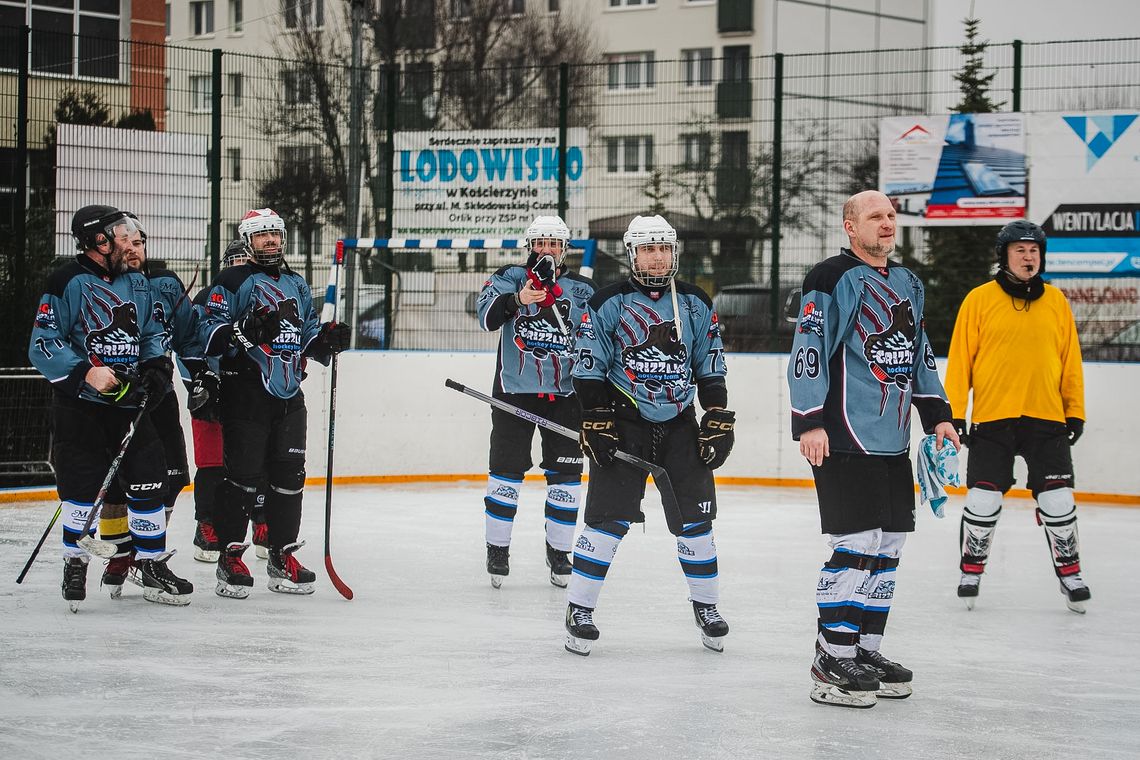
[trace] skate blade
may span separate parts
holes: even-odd
[[[716,637],[709,636],[701,632],[701,639],[704,646],[708,649],[715,652],[723,652],[724,646],[724,636]]]
[[[1066,599],[1066,605],[1069,610],[1075,613],[1082,615],[1086,614],[1086,602],[1082,601],[1074,601]]]
[[[75,615],[79,610],[80,601],[76,600],[69,600],[68,603],[70,611]]]
[[[877,698],[894,699],[906,699],[914,693],[910,683],[903,682],[893,683],[880,682],[880,689],[875,693]]]
[[[201,549],[200,547],[195,547],[194,554],[194,559],[203,562],[214,563],[215,565],[218,561],[220,556],[220,551],[208,550]]]
[[[244,599],[249,596],[250,590],[250,586],[234,585],[228,584],[219,581],[216,585],[215,591],[217,595],[224,598]]]
[[[146,601],[173,606],[185,606],[190,604],[190,594],[171,594],[163,589],[152,587],[143,587],[143,596]]]
[[[120,600],[122,595],[122,584],[117,585],[111,584],[105,584],[108,589],[110,599],[115,600]]]
[[[268,559],[268,547],[259,545],[255,545],[255,554],[256,558],[261,559]]]
[[[973,610],[977,601],[977,597],[961,597],[962,600],[967,610]]]
[[[814,682],[810,695],[812,701],[820,704],[861,709],[874,707],[877,700],[875,692],[865,691],[845,691],[833,685]]]
[[[590,640],[582,639],[567,634],[564,647],[567,651],[580,656],[589,656],[592,642]]]
[[[271,578],[267,584],[270,591],[287,594],[300,595],[314,594],[315,588],[312,583],[300,583],[296,584],[289,581]]]
[[[505,576],[501,575],[490,575],[490,581],[493,588],[497,589],[501,588],[503,581]]]
[[[570,580],[570,575],[560,575],[552,572],[550,575],[550,581],[553,586],[560,588],[567,588]]]

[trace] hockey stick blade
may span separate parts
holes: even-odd
[[[86,534],[77,541],[79,546],[92,555],[104,559],[110,559],[117,553],[118,547],[116,544],[98,539],[89,534]]]
[[[613,457],[650,473],[661,495],[667,525],[672,535],[679,535],[683,530],[683,520],[678,502],[670,479],[664,468],[621,450],[615,450]],[[487,395],[448,378],[445,382],[445,386],[471,396],[502,410],[576,441],[580,438],[577,433],[564,426],[515,406],[505,401]]]
[[[21,584],[26,576],[39,553],[45,541],[61,514],[63,504],[61,502],[57,507],[54,514],[39,540],[22,570],[16,580],[16,584]]]
[[[346,600],[352,600],[354,597],[354,591],[344,583],[336,572],[333,566],[331,556],[326,554],[325,559],[325,565],[326,571],[334,587]]]

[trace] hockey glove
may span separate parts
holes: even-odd
[[[545,308],[550,308],[555,302],[555,298],[563,296],[563,290],[557,283],[557,268],[552,255],[546,255],[537,259],[535,263],[527,272],[527,276],[534,288],[544,291],[546,297],[538,305]]]
[[[146,404],[149,409],[153,409],[169,390],[173,374],[173,364],[168,357],[163,356],[146,360],[139,365],[140,390],[146,397]]]
[[[239,326],[241,331],[248,340],[255,345],[270,343],[277,338],[280,332],[281,314],[276,310],[270,310],[266,307],[261,307],[253,311],[242,320]]]
[[[344,322],[329,322],[322,324],[316,340],[321,341],[330,353],[336,354],[348,349],[350,345],[351,335],[351,328]]]
[[[724,409],[711,409],[705,412],[701,422],[698,437],[699,455],[701,459],[712,471],[725,464],[734,444],[734,435],[735,413]]]
[[[1084,420],[1077,418],[1066,418],[1066,423],[1068,442],[1070,446],[1074,445],[1083,433],[1085,424]]]
[[[959,437],[960,442],[962,446],[969,446],[969,436],[967,422],[963,419],[953,419],[951,422]]]
[[[218,421],[216,406],[220,391],[220,379],[216,373],[207,368],[196,371],[188,388],[188,408],[192,418],[207,421]]]
[[[611,465],[615,460],[614,453],[620,446],[620,437],[616,429],[614,412],[612,408],[584,409],[582,415],[580,439],[581,448],[594,463],[603,468]]]
[[[126,367],[117,365],[112,367],[119,384],[118,386],[100,394],[110,403],[116,405],[128,405],[137,403],[141,396],[139,391],[140,387],[140,380],[137,370],[133,367]]]

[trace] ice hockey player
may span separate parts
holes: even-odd
[[[147,278],[126,266],[131,237],[139,228],[134,218],[110,206],[92,204],[76,211],[70,228],[80,254],[50,275],[37,312],[29,346],[30,361],[54,385],[52,458],[63,508],[64,598],[75,612],[86,597],[87,555],[78,544],[88,514],[125,436],[142,405],[158,404],[170,383],[173,366],[164,352],[162,326],[154,319],[155,303]],[[162,443],[149,413],[143,413],[117,475],[117,486],[126,499],[126,521],[146,601],[178,605],[188,604],[194,586],[170,571],[166,549],[166,466]]]
[[[190,405],[206,403],[202,395],[209,391],[201,380],[208,374],[195,328],[192,304],[181,281],[175,273],[164,268],[154,269],[148,264],[148,235],[136,215],[126,212],[137,228],[129,234],[127,251],[123,259],[128,269],[142,273],[150,282],[154,304],[153,318],[163,331],[162,342],[166,351],[174,350],[182,364],[195,368],[197,394],[191,394]],[[168,525],[177,498],[189,481],[185,441],[176,395],[171,384],[148,413],[162,442],[167,470],[166,492],[164,506]],[[100,515],[100,531],[102,539],[117,545],[118,551],[105,568],[102,579],[112,598],[119,598],[125,581],[130,576],[133,581],[139,582],[137,573],[129,573],[133,564],[133,548],[127,524],[126,504],[124,499],[116,498],[113,503],[105,504]]]
[[[224,270],[215,283],[196,297],[201,336],[207,355],[220,357],[222,375],[220,406],[226,474],[215,495],[214,526],[221,551],[218,564],[216,594],[231,598],[246,598],[254,581],[242,559],[248,523],[259,493],[265,493],[269,549],[267,571],[270,591],[311,595],[316,574],[301,565],[294,554],[304,543],[298,541],[305,476],[306,410],[301,388],[302,362],[306,355],[324,364],[349,345],[350,330],[344,323],[318,323],[308,284],[285,264],[285,222],[276,212],[264,207],[246,212],[237,229],[250,250],[250,262]]]
[[[915,529],[914,477],[909,454],[911,405],[917,409],[925,432],[937,434],[936,447],[959,443],[923,324],[924,286],[915,274],[887,258],[895,245],[895,210],[886,195],[870,190],[849,197],[843,208],[843,226],[851,245],[817,265],[806,276],[788,371],[792,416],[792,435],[813,470],[822,526],[832,552],[821,571],[816,592],[819,615],[810,697],[817,703],[858,708],[874,707],[878,697],[905,698],[911,694],[912,672],[879,653],[894,592],[896,571],[907,534]]]
[[[713,471],[726,461],[734,441],[735,414],[727,409],[726,369],[718,321],[709,297],[699,288],[675,278],[678,268],[677,233],[662,216],[635,216],[623,237],[631,269],[629,279],[600,289],[589,302],[586,317],[578,328],[574,386],[582,407],[581,442],[591,461],[583,527],[575,545],[566,616],[566,650],[586,656],[600,635],[592,617],[604,581],[631,522],[645,522],[641,507],[648,473],[614,457],[617,449],[664,467],[672,481],[680,514],[665,513],[671,531],[677,538],[677,555],[688,585],[693,614],[705,647],[720,652],[729,627],[717,608],[719,600],[718,564],[712,526],[717,510]],[[696,420],[695,398],[705,411],[699,426]]]
[[[192,378],[187,377],[189,395],[192,407],[190,412],[196,470],[194,480],[195,518],[197,524],[194,539],[194,559],[204,562],[217,563],[220,553],[213,524],[214,503],[217,489],[224,476],[221,423],[218,418],[218,399],[221,374],[218,357],[209,357],[205,360],[212,375],[197,374]],[[264,516],[264,494],[258,494],[251,516],[253,524],[253,542],[258,558],[267,558],[267,529]],[[228,244],[221,263],[223,269],[247,263],[249,259],[249,249],[244,240],[236,239]],[[204,390],[207,395],[206,401],[196,401]],[[236,349],[231,347],[230,352],[236,356]]]
[[[482,329],[501,332],[492,395],[530,412],[576,430],[579,423],[579,405],[573,397],[571,374],[574,338],[571,327],[579,322],[596,287],[591,280],[569,270],[564,263],[570,240],[569,228],[559,216],[537,216],[524,233],[528,256],[526,263],[503,266],[484,285],[478,299],[478,315]],[[484,501],[487,566],[492,586],[498,589],[509,572],[509,548],[524,475],[532,466],[531,445],[536,425],[493,407],[488,480]],[[566,587],[571,569],[568,557],[579,509],[583,460],[579,444],[541,427],[542,466],[547,484],[545,507],[546,560],[552,585]]]
[[[1004,226],[995,240],[998,269],[993,280],[968,292],[959,310],[948,357],[946,388],[960,435],[967,434],[966,415],[969,392],[973,389],[972,424],[968,432],[967,496],[961,523],[961,578],[957,593],[971,610],[976,601],[1001,509],[1003,496],[1014,483],[1014,456],[1023,456],[1028,468],[1028,486],[1037,503],[1037,523],[1042,525],[1063,596],[1069,609],[1082,614],[1092,594],[1081,576],[1071,447],[1083,433],[1085,415],[1082,358],[1073,312],[1062,290],[1044,282],[1046,237],[1040,226],[1020,219]]]

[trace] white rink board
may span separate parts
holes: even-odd
[[[347,352],[339,360],[335,459],[335,476],[470,474],[486,472],[491,410],[485,403],[444,387],[446,377],[490,394],[495,363],[493,353]],[[791,440],[785,355],[728,354],[730,407],[737,412],[737,443],[729,460],[716,474],[725,477],[811,479],[810,469]],[[1078,491],[1108,494],[1140,495],[1140,479],[1135,466],[1135,425],[1140,416],[1140,364],[1085,363],[1087,422],[1085,435],[1073,449]],[[304,387],[310,410],[308,475],[324,476],[327,445],[327,370],[311,361]],[[1019,487],[1024,487],[1024,468],[1018,459]],[[915,414],[913,428],[916,438],[921,434]],[[536,438],[534,461],[539,462]]]

